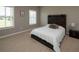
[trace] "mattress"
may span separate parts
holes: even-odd
[[[61,26],[60,25],[58,29],[55,29],[49,28],[49,24],[47,25],[39,28],[35,28],[37,29],[32,30],[31,34],[33,34],[37,36],[46,41],[54,46],[54,50],[58,52],[60,51],[60,47],[59,49],[60,43],[65,35],[65,29]]]

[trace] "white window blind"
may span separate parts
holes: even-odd
[[[0,7],[0,28],[10,27],[14,26],[14,11],[13,7]]]
[[[32,25],[37,23],[37,14],[35,10],[29,10],[29,24]]]

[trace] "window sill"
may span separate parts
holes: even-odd
[[[6,27],[0,28],[0,30],[2,30],[14,28],[14,26],[10,26],[12,27]]]
[[[36,24],[29,24],[30,26],[34,25],[38,25]]]

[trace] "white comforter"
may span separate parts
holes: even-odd
[[[48,27],[50,25],[45,25],[47,26],[42,27],[32,30],[31,34],[33,34],[39,37],[53,45],[55,47],[53,47],[56,52],[59,52],[60,50],[60,46],[59,48],[60,44],[60,43],[65,35],[65,29],[62,27],[60,25],[58,29],[52,29]]]

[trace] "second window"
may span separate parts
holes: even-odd
[[[29,10],[29,25],[33,25],[37,23],[37,12],[34,10]]]

